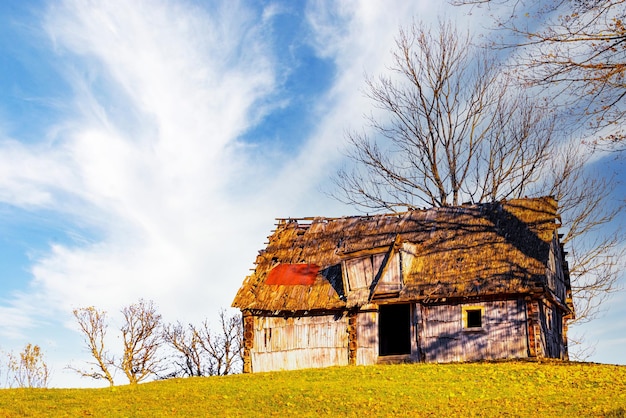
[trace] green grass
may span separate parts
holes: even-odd
[[[626,415],[626,366],[549,362],[504,362],[506,363],[424,364],[333,368],[220,377],[177,379],[103,389],[0,389],[0,417],[30,416],[77,417],[87,416],[108,417],[214,416],[219,417],[253,416],[310,417],[327,416],[523,416],[564,417],[595,416],[622,417]]]

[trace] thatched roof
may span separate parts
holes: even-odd
[[[337,218],[316,218],[305,220],[281,219],[270,239],[267,248],[259,252],[254,273],[245,279],[232,304],[241,309],[280,311],[304,311],[320,309],[338,309],[348,307],[341,262],[377,250],[384,252],[395,244],[399,249],[402,259],[403,288],[393,297],[399,301],[426,299],[528,293],[536,291],[546,284],[546,271],[551,243],[559,226],[556,201],[550,197],[511,200],[505,202],[447,207],[410,211],[405,213]],[[350,306],[366,304],[368,300],[350,300]]]

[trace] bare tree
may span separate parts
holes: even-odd
[[[11,378],[9,385],[12,386],[14,383],[17,387],[26,388],[46,388],[48,384],[49,374],[49,370],[44,360],[43,353],[38,345],[33,345],[28,343],[19,355],[9,354],[8,371]]]
[[[175,324],[170,324],[164,327],[163,332],[163,336],[164,342],[174,349],[178,356],[178,361],[175,361],[174,370],[166,377],[195,376],[204,376],[207,374],[204,356],[203,355],[199,339],[200,338],[194,326],[190,324],[185,328],[179,321]]]
[[[223,308],[219,313],[218,322],[218,329],[213,329],[206,319],[199,328],[191,324],[186,328],[179,323],[171,324],[164,328],[164,340],[178,353],[179,361],[175,363],[176,369],[166,377],[181,376],[207,376],[232,374],[240,371],[241,363],[242,331],[240,315],[229,316]]]
[[[549,87],[549,94],[573,108],[578,108],[577,116],[589,115],[592,128],[605,128],[597,144],[616,144],[624,149],[624,132],[621,128],[621,123],[626,111],[626,11],[626,0],[579,0],[575,1],[549,0],[540,2],[527,0],[452,0],[453,4],[474,5],[473,12],[479,7],[488,8],[493,12],[494,26],[500,33],[505,32],[493,46],[515,49],[524,80],[536,85]]]
[[[558,199],[566,233],[564,240],[572,254],[571,274],[578,320],[591,319],[604,295],[614,290],[618,278],[619,244],[624,240],[619,230],[608,233],[604,230],[613,220],[621,207],[610,204],[608,199],[615,185],[611,180],[590,175],[587,169],[588,156],[582,155],[576,147],[568,146],[567,131],[557,124],[559,115],[545,102],[532,100],[516,87],[516,83],[501,71],[498,61],[487,50],[472,46],[469,36],[459,34],[450,24],[440,23],[438,31],[415,24],[407,30],[400,30],[389,75],[367,80],[367,94],[382,114],[367,117],[373,135],[352,132],[347,135],[349,145],[348,156],[354,164],[353,168],[340,170],[334,178],[337,187],[334,196],[365,211],[396,211],[415,207],[457,205],[464,201],[481,202],[528,196],[553,195]]]
[[[93,307],[74,309],[73,314],[79,325],[83,335],[85,345],[95,360],[89,364],[95,365],[98,371],[86,371],[72,367],[68,367],[85,377],[90,377],[94,379],[106,379],[111,387],[115,384],[109,368],[115,365],[114,360],[105,349],[105,338],[108,325],[106,323],[106,312],[98,310]]]
[[[123,341],[123,353],[120,368],[125,374],[131,384],[136,384],[145,379],[150,375],[159,373],[162,368],[162,359],[157,356],[157,352],[162,343],[161,320],[161,315],[157,313],[156,309],[152,301],[143,300],[125,307],[121,311],[124,319],[124,323],[121,329]]]
[[[242,351],[242,329],[241,318],[237,315],[229,316],[223,308],[219,313],[219,328],[215,333],[210,329],[208,321],[204,321],[200,329],[195,330],[199,343],[209,357],[208,369],[209,375],[226,375],[238,372],[242,362],[241,349]]]
[[[87,371],[69,366],[67,367],[86,377],[97,379],[106,379],[110,385],[114,385],[111,366],[122,370],[131,384],[137,384],[152,374],[162,378],[193,376],[225,375],[238,372],[241,366],[241,347],[242,335],[241,320],[238,315],[229,316],[225,310],[219,312],[219,329],[213,330],[206,319],[199,328],[191,324],[186,327],[180,323],[164,325],[152,301],[140,300],[122,309],[123,323],[120,329],[123,343],[122,354],[117,361],[105,348],[105,339],[107,327],[105,312],[92,307],[75,309],[73,313],[79,324],[86,345],[95,361],[91,363],[97,370]],[[165,344],[174,351],[174,355],[166,358],[161,351]]]

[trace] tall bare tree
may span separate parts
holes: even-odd
[[[88,371],[69,366],[69,368],[79,373],[84,377],[89,377],[95,379],[106,379],[111,387],[115,384],[109,368],[115,366],[114,359],[105,348],[105,338],[108,325],[106,322],[106,312],[98,310],[92,306],[91,307],[74,309],[73,314],[78,323],[83,335],[85,345],[91,354],[94,360],[91,365],[96,366],[97,370]]]
[[[43,353],[38,345],[28,343],[22,352],[17,355],[9,354],[8,370],[10,378],[9,385],[11,386],[15,385],[21,388],[47,388],[49,377],[49,370],[44,358]]]
[[[162,359],[157,356],[157,351],[162,344],[161,317],[152,301],[146,301],[142,299],[135,303],[121,309],[124,321],[121,329],[123,342],[123,353],[120,368],[125,374],[131,384],[137,384],[151,375],[159,373],[162,368]]]
[[[549,87],[549,94],[572,108],[578,108],[577,117],[588,115],[591,127],[603,129],[597,143],[618,145],[619,149],[626,149],[626,143],[621,123],[626,111],[626,0],[548,0],[539,2],[528,0],[452,0],[453,4],[472,5],[474,14],[479,8],[491,10],[495,30],[503,35],[493,46],[515,49],[523,79],[531,84]]]
[[[532,102],[516,89],[502,72],[496,58],[483,50],[472,47],[469,36],[460,34],[448,23],[440,23],[439,32],[415,24],[408,30],[401,30],[393,54],[393,63],[390,74],[367,80],[368,96],[376,107],[384,111],[384,116],[368,116],[368,122],[377,137],[357,132],[348,133],[348,156],[357,164],[352,171],[341,170],[335,178],[342,200],[368,209],[393,211],[406,207],[459,205],[464,200],[483,201],[522,196],[536,184],[555,147],[555,113],[541,103]]]
[[[531,99],[502,71],[497,59],[487,50],[473,46],[468,35],[458,33],[449,23],[440,23],[438,31],[416,24],[399,33],[389,74],[367,80],[367,95],[381,112],[367,117],[372,134],[351,131],[347,136],[349,147],[347,153],[354,166],[339,171],[334,179],[337,187],[333,196],[366,211],[396,211],[424,206],[457,205],[464,201],[481,202],[528,196],[553,195],[558,199],[566,233],[563,239],[572,254],[571,276],[578,320],[591,319],[604,296],[615,289],[620,258],[619,245],[624,239],[618,230],[608,234],[604,229],[614,219],[620,208],[610,203],[609,198],[614,186],[611,180],[591,175],[587,168],[588,157],[568,144],[567,131],[559,124],[558,113],[545,102]]]

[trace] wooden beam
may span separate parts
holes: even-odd
[[[389,250],[389,246],[387,244],[386,246],[371,248],[349,252],[345,252],[339,253],[341,257],[345,260],[353,258],[358,258],[367,256],[376,255],[384,253]]]

